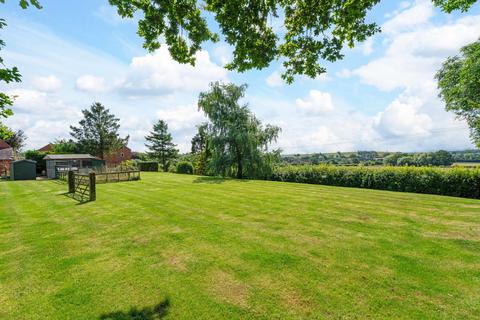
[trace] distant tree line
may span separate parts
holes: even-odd
[[[405,153],[395,152],[360,151],[356,152],[319,153],[305,154],[282,155],[281,164],[289,164],[296,165],[311,164],[315,165],[320,164],[327,164],[347,166],[355,166],[359,165],[370,166],[378,166],[382,165],[397,166],[449,166],[456,162],[480,162],[480,150],[472,150],[448,152],[449,151],[442,150],[435,152]]]

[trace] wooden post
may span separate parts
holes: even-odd
[[[69,172],[68,170],[68,192],[70,193],[74,193],[75,191],[75,181],[74,172],[70,170]]]
[[[95,174],[94,172],[90,172],[89,174],[89,178],[90,196],[90,201],[95,201],[96,199],[96,179]]]

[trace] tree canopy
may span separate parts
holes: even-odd
[[[56,139],[52,144],[52,153],[61,154],[71,154],[79,152],[77,144],[71,139],[67,140],[68,139]]]
[[[381,30],[375,22],[366,22],[367,13],[382,0],[364,0],[360,1],[342,0],[319,1],[307,0],[214,0],[198,1],[194,0],[172,1],[146,0],[109,0],[110,4],[116,7],[120,16],[132,18],[138,10],[144,15],[138,24],[138,33],[144,40],[144,47],[151,51],[160,48],[160,39],[165,42],[173,59],[181,63],[195,64],[195,53],[202,49],[202,45],[208,41],[219,41],[219,35],[210,29],[206,16],[213,16],[225,41],[233,47],[233,59],[225,68],[241,72],[252,69],[261,69],[266,67],[274,60],[282,60],[285,71],[282,76],[290,84],[296,75],[306,75],[313,78],[327,71],[319,60],[324,60],[332,62],[343,58],[342,49],[346,46],[351,47]],[[435,5],[448,13],[457,10],[466,11],[478,0],[432,0]]]
[[[16,153],[22,149],[25,145],[27,138],[23,130],[18,130],[13,132],[10,136],[5,139],[1,138],[6,141],[6,143],[10,145],[14,151]]]
[[[159,161],[162,167],[163,171],[167,172],[173,161],[177,158],[178,152],[176,146],[173,142],[172,135],[168,131],[168,126],[166,122],[162,120],[158,120],[158,122],[153,126],[153,130],[144,138],[150,143],[144,145],[149,149],[148,154],[150,157]]]
[[[217,82],[210,84],[210,91],[200,93],[198,106],[206,115],[209,120],[207,129],[208,135],[208,144],[211,151],[211,157],[208,162],[213,174],[235,176],[240,179],[246,177],[260,177],[266,174],[271,167],[272,160],[278,156],[278,152],[268,152],[268,145],[277,139],[280,128],[275,126],[267,125],[263,127],[260,121],[251,113],[246,104],[241,105],[239,100],[243,98],[247,87],[246,85],[237,86],[233,84],[224,84]]]
[[[71,130],[71,135],[76,141],[78,147],[81,152],[85,152],[103,158],[107,155],[128,144],[129,137],[121,138],[118,133],[119,127],[120,129],[119,119],[109,112],[101,103],[96,102],[88,109],[82,110],[84,118],[79,123],[79,127],[70,126]]]
[[[469,126],[472,140],[480,148],[480,40],[479,40],[460,49],[460,54],[453,57],[449,57],[444,63],[435,76],[438,81],[439,95],[445,103],[446,110],[454,112],[459,118],[466,120]]]

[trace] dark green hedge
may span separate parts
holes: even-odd
[[[289,166],[279,167],[274,170],[271,180],[279,181],[352,187],[421,193],[445,195],[472,198],[480,198],[480,169],[452,168],[412,167],[345,167],[326,165],[307,165],[303,166]]]
[[[141,171],[151,171],[158,172],[159,166],[158,162],[152,161],[138,161],[137,164],[138,169]]]
[[[176,167],[176,172],[182,174],[193,174],[194,168],[193,170],[193,166],[190,162],[184,161],[180,162],[179,162]]]

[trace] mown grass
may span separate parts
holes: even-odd
[[[238,181],[159,173],[142,173],[142,181],[97,185],[97,201],[80,205],[64,195],[67,185],[51,181],[0,182],[0,319],[334,319],[471,319],[480,317],[480,201],[476,200],[360,189],[261,181]]]

